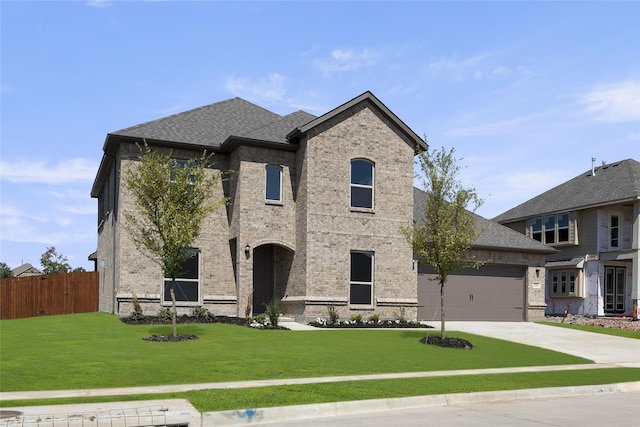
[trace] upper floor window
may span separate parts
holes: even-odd
[[[570,234],[569,230],[570,224],[569,212],[561,214],[535,218],[531,219],[531,236],[532,238],[545,244],[570,243]]]
[[[351,160],[350,206],[353,208],[373,209],[374,203],[374,164],[370,161],[359,159]]]
[[[615,248],[619,247],[620,217],[617,215],[610,215],[610,247]]]
[[[265,199],[268,201],[282,202],[282,167],[278,165],[267,165],[265,171],[266,169],[266,182]]]
[[[192,166],[187,160],[177,159],[173,159],[174,165],[178,167],[180,169],[191,168]],[[170,172],[170,176],[169,179],[172,183],[176,182],[177,177],[177,173],[175,169]],[[193,185],[195,182],[195,176],[192,174],[190,174],[189,177],[190,184]]]

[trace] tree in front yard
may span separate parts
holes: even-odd
[[[432,268],[435,272],[435,279],[440,285],[441,339],[445,340],[445,311],[444,288],[450,273],[461,268],[470,267],[478,267],[482,264],[465,258],[467,252],[478,235],[473,212],[482,205],[483,201],[477,194],[473,187],[465,188],[461,183],[458,176],[460,169],[454,156],[454,149],[447,151],[443,149],[422,152],[417,157],[422,172],[419,176],[426,192],[426,205],[423,220],[402,228],[402,232],[413,247],[414,252],[420,262]]]
[[[146,144],[141,149],[140,162],[124,172],[124,185],[133,197],[134,209],[124,211],[124,226],[137,248],[151,260],[160,266],[165,277],[171,278],[170,291],[172,302],[172,315],[173,337],[177,339],[176,319],[177,313],[175,292],[176,278],[182,273],[183,263],[195,254],[192,248],[200,233],[202,223],[207,215],[226,203],[226,199],[212,201],[212,194],[220,178],[219,174],[211,172],[210,167],[212,156],[204,152],[200,158],[183,161],[175,160],[171,155],[152,149]]]

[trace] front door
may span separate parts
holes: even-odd
[[[606,267],[605,282],[605,314],[612,314],[623,313],[625,308],[625,285],[626,269],[623,267]]]
[[[274,293],[274,285],[273,262],[274,253],[272,245],[263,245],[254,249],[253,254],[253,314],[265,313],[266,305],[273,299]]]

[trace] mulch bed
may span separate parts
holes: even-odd
[[[417,322],[405,321],[390,321],[368,322],[341,322],[333,324],[325,323],[314,321],[309,323],[310,326],[321,328],[336,328],[340,329],[345,328],[345,329],[362,328],[370,329],[375,328],[383,328],[387,329],[394,328],[419,328],[423,329],[428,328],[434,328],[431,326]]]
[[[474,346],[468,341],[464,339],[458,338],[445,338],[444,340],[439,337],[432,336],[428,336],[420,340],[421,343],[428,344],[437,345],[442,347],[464,349],[473,349]]]

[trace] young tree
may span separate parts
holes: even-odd
[[[439,151],[434,150],[420,153],[418,159],[422,172],[420,178],[426,192],[426,204],[423,221],[402,228],[402,232],[413,247],[414,252],[420,262],[431,267],[436,273],[435,279],[440,285],[441,331],[441,339],[445,340],[445,314],[444,287],[450,273],[464,267],[478,267],[482,264],[465,259],[467,252],[478,235],[473,213],[484,201],[479,198],[474,187],[465,188],[460,182],[458,176],[460,168],[454,155],[454,149],[447,151],[443,148]]]
[[[47,247],[46,251],[42,255],[40,261],[43,268],[43,273],[50,274],[67,273],[71,271],[71,267],[68,262],[68,258],[62,254],[57,252],[55,246],[50,246],[52,247]]]
[[[0,278],[9,278],[13,277],[13,274],[11,269],[6,263],[2,262],[0,262]]]
[[[182,162],[171,157],[171,153],[167,154],[152,149],[145,143],[145,147],[140,147],[141,153],[138,163],[124,173],[124,186],[132,194],[135,209],[124,213],[124,226],[137,248],[146,256],[161,267],[164,277],[171,278],[170,291],[172,302],[172,315],[173,337],[177,338],[176,321],[177,311],[176,307],[175,290],[176,277],[181,273],[183,263],[194,254],[190,250],[200,233],[202,222],[207,215],[225,203],[226,199],[213,202],[211,196],[220,176],[208,171],[213,156],[204,152],[200,158]]]

